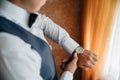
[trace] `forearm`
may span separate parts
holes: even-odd
[[[51,19],[43,15],[39,14],[39,15],[36,21],[35,20],[35,25],[42,29],[44,34],[51,39],[56,42],[63,48],[70,53],[74,53],[73,52],[79,45],[76,41],[71,38],[67,31],[58,25],[54,23]]]

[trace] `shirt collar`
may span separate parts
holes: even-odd
[[[28,27],[28,23],[29,15],[31,13],[29,13],[24,9],[6,0],[3,1],[3,0],[2,1],[0,4],[0,15],[7,18],[8,19],[22,26],[23,27]]]

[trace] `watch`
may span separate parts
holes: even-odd
[[[79,46],[75,49],[75,52],[78,54],[82,54],[83,53],[85,49],[83,47]]]

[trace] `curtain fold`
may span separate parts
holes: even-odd
[[[82,80],[103,80],[102,75],[103,69],[104,67],[107,54],[107,51],[109,47],[110,38],[112,30],[113,27],[112,27],[115,16],[116,9],[118,0],[86,0],[84,15],[83,20],[83,30],[84,28],[83,32],[84,36],[83,43],[84,41],[83,46],[87,49],[89,49],[96,53],[98,57],[98,61],[96,65],[92,70],[84,71],[83,72],[82,76]]]

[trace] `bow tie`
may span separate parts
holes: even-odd
[[[35,21],[38,15],[33,13],[31,13],[29,17],[29,21],[28,24],[31,29],[31,27],[32,25]]]

